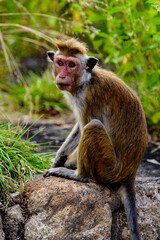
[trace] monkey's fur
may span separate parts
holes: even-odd
[[[140,238],[137,225],[135,201],[134,184],[136,174],[138,166],[143,156],[147,141],[147,131],[144,113],[141,103],[135,93],[120,79],[110,72],[95,66],[98,60],[93,57],[87,57],[87,50],[85,46],[73,38],[68,40],[60,40],[56,42],[58,51],[55,53],[51,51],[47,54],[53,62],[53,70],[55,77],[56,84],[64,93],[68,101],[72,106],[77,122],[77,123],[70,134],[57,153],[53,167],[44,174],[45,177],[52,175],[86,182],[90,179],[94,179],[97,183],[119,189],[125,209],[131,234],[132,240],[139,240]],[[77,166],[77,170],[73,169]]]

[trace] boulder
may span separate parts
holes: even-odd
[[[120,197],[114,193],[111,193],[108,189],[94,183],[83,183],[66,179],[53,177],[32,181],[28,183],[25,188],[25,196],[27,200],[27,208],[29,212],[29,217],[25,225],[25,236],[26,240],[38,240],[43,239],[50,240],[57,239],[55,240],[63,239],[67,240],[71,239],[76,240],[102,239],[106,240],[111,238],[112,215],[112,211],[116,209],[120,204]]]
[[[3,214],[3,227],[0,215],[0,240],[8,239],[35,240],[84,240],[129,240],[130,238],[128,226],[125,213],[120,200],[119,194],[97,184],[93,182],[85,183],[54,177],[45,178],[41,177],[26,184],[24,194],[23,212],[19,204],[9,208],[5,214]],[[160,227],[159,223],[160,209],[160,178],[142,178],[138,177],[136,181],[137,209],[138,221],[141,238],[141,240],[160,240]]]
[[[4,223],[5,236],[5,240],[9,240],[14,239],[14,240],[23,239],[24,233],[24,218],[22,214],[22,211],[20,205],[18,205],[18,204],[8,208],[4,215],[3,223]]]
[[[142,239],[147,240],[160,240],[160,178],[140,178],[140,176],[137,180],[136,186],[137,198],[138,220],[139,228],[141,233]]]
[[[137,211],[137,216],[140,234],[142,240],[160,240],[160,185],[160,178],[137,177],[136,181],[136,185]],[[128,240],[130,239],[129,230],[128,228],[126,216],[124,211],[122,208],[117,210],[112,213],[113,220],[112,237],[111,239],[118,240]]]
[[[77,240],[81,239],[90,240],[96,240],[100,239],[109,240],[109,239],[114,240],[130,239],[126,216],[119,197],[118,193],[110,191],[110,190],[95,183],[85,183],[54,177],[47,178],[42,178],[29,182],[25,187],[25,192],[26,206],[28,213],[28,217],[25,226],[25,240],[54,240],[52,239],[60,240]],[[156,240],[160,239],[159,230],[160,202],[160,195],[159,191],[160,181],[158,178],[150,179],[152,178],[137,178],[136,184],[137,202],[137,208],[139,228],[142,240]]]

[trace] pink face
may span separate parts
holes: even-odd
[[[80,77],[80,72],[79,74],[80,66],[80,62],[77,58],[73,57],[66,57],[62,55],[58,55],[55,59],[54,61],[55,71],[55,75],[56,79],[55,79],[57,87],[61,90],[66,90],[70,92],[72,92],[77,85],[79,81]]]

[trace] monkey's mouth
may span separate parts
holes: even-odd
[[[71,85],[69,84],[68,84],[58,83],[57,85],[61,87],[66,87]]]

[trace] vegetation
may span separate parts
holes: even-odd
[[[22,139],[25,133],[27,133],[32,126],[26,129],[25,130],[25,126],[15,126],[10,122],[6,123],[2,123],[0,126],[0,192],[2,196],[5,203],[7,204],[11,199],[10,192],[20,191],[20,193],[23,189],[24,184],[28,181],[32,179],[33,175],[36,173],[42,173],[46,169],[50,168],[51,164],[50,159],[53,154],[47,153],[37,153],[37,149],[42,146],[31,141],[32,137],[25,140]]]
[[[56,113],[61,111],[62,109],[66,108],[66,106],[63,102],[63,96],[62,91],[61,93],[53,82],[53,77],[50,71],[46,70],[48,71],[45,71],[42,77],[32,72],[29,73],[29,76],[26,76],[24,84],[15,83],[9,82],[8,83],[5,88],[7,91],[7,93],[1,93],[0,98],[4,103],[2,107],[6,108],[11,111],[19,111],[23,113],[26,113],[30,115],[43,113],[47,113],[51,115],[55,115]],[[5,97],[5,102],[3,101],[4,95]]]

